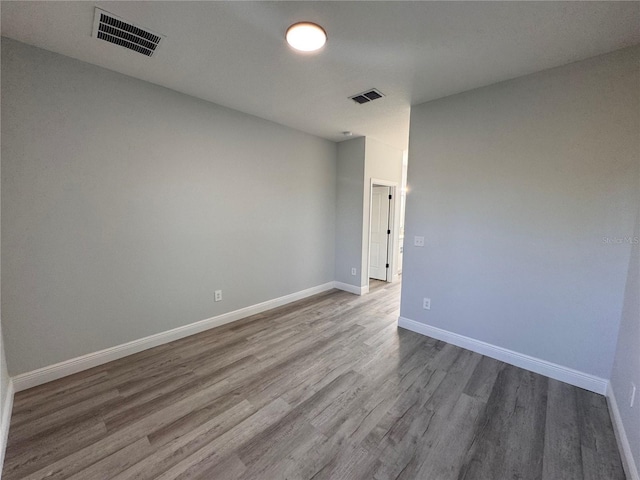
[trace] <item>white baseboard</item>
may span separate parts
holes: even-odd
[[[334,288],[349,292],[358,295],[363,295],[369,293],[369,285],[360,287],[348,284],[342,282],[334,281]]]
[[[560,365],[500,347],[481,341],[402,317],[398,318],[398,326],[414,332],[438,339],[501,361],[590,391],[604,395],[606,392],[608,381],[604,379]]]
[[[329,282],[324,284],[230,312],[136,340],[68,360],[32,371],[14,376],[13,383],[16,393],[99,365],[160,345],[164,344],[259,313],[317,294],[335,288],[334,282]]]
[[[14,396],[14,385],[12,379],[9,379],[9,382],[6,394],[4,399],[0,399],[0,401],[4,402],[2,410],[2,418],[0,418],[0,479],[2,476],[2,471],[7,443]]]
[[[609,407],[610,414],[614,430],[624,469],[628,480],[640,480],[640,476],[635,462],[633,454],[619,410],[617,401],[615,397],[610,381],[607,386],[607,390],[606,395]]]

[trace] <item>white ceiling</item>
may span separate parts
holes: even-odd
[[[342,130],[369,136],[403,149],[407,147],[410,106],[441,97],[564,64],[640,43],[640,2],[376,2],[50,2],[4,1],[1,5],[1,35],[91,63],[270,120],[335,141],[343,140]],[[150,58],[91,37],[94,6],[167,36],[156,56]],[[304,56],[289,49],[284,40],[285,28],[297,21],[310,21],[321,24],[328,33],[328,42],[322,52]],[[361,106],[346,98],[373,87],[380,89],[387,97]]]

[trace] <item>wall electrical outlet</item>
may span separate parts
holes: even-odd
[[[425,241],[424,236],[414,236],[414,246],[420,247],[424,247],[425,243]]]
[[[352,268],[351,269],[351,274],[352,276],[356,276],[357,272],[356,268],[354,267]]]
[[[423,309],[430,310],[431,305],[431,301],[430,298],[423,298]]]
[[[629,400],[630,405],[631,409],[634,405],[636,392],[636,386],[632,381],[631,384]]]
[[[214,301],[217,302],[221,301],[222,299],[222,290],[216,290],[214,294]]]

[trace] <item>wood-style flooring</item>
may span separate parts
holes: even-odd
[[[625,479],[604,397],[397,327],[400,285],[376,283],[370,294],[362,297],[339,291],[328,292],[16,394],[2,479],[261,479],[329,479],[520,480]]]

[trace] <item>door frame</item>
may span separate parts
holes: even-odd
[[[366,270],[367,288],[370,282],[369,276],[370,268],[371,232],[372,206],[373,186],[378,186],[389,187],[392,198],[389,205],[390,213],[389,229],[391,233],[389,236],[388,254],[389,267],[386,272],[386,282],[391,283],[394,279],[395,266],[396,230],[397,223],[396,212],[396,204],[398,188],[398,183],[386,180],[371,178],[369,185],[369,210],[368,215],[369,221],[368,226],[366,248]]]

